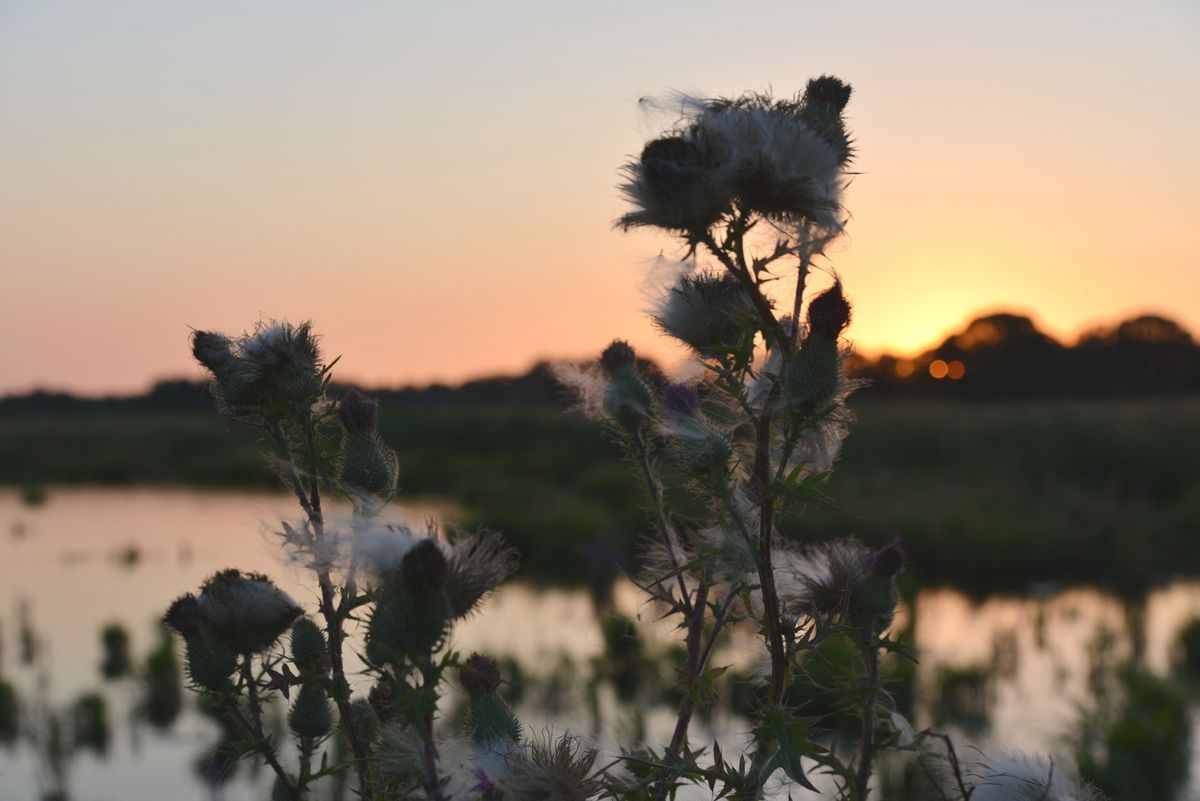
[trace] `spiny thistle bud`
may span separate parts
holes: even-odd
[[[896,536],[892,542],[871,554],[868,558],[868,567],[874,575],[886,578],[894,577],[903,571],[905,563],[905,556],[900,537]]]
[[[464,691],[473,698],[495,692],[499,686],[501,681],[500,667],[494,659],[474,652],[459,668],[459,678]]]
[[[234,359],[232,344],[229,338],[217,333],[198,330],[192,333],[192,353],[198,362],[215,374]]]
[[[851,305],[843,294],[841,282],[837,280],[832,287],[819,295],[809,304],[808,319],[810,334],[834,341],[848,325],[851,318]]]
[[[321,687],[314,683],[306,683],[301,688],[288,716],[289,727],[299,738],[318,739],[329,733],[333,727],[333,719],[329,704]]]
[[[307,617],[300,617],[293,625],[291,635],[291,650],[294,662],[301,667],[313,668],[322,664],[326,654],[326,643],[324,635],[316,624]]]
[[[786,363],[783,382],[787,399],[795,411],[806,414],[830,400],[837,392],[841,379],[841,358],[836,341],[820,336],[808,336],[802,346]]]
[[[838,152],[842,164],[848,163],[854,153],[846,130],[842,114],[851,97],[851,86],[832,76],[824,75],[809,81],[800,106],[799,116],[806,123]]]
[[[626,342],[622,340],[615,340],[601,353],[600,362],[606,374],[612,376],[622,369],[636,367],[636,354],[633,348]]]
[[[470,697],[467,714],[467,727],[471,741],[478,746],[486,746],[496,750],[502,743],[519,742],[521,737],[521,725],[504,700],[495,692]]]
[[[434,652],[440,647],[449,625],[450,613],[445,593],[417,594],[397,586],[386,586],[380,592],[369,621],[367,635],[367,657],[375,665]]]
[[[185,636],[187,673],[192,683],[206,689],[217,690],[224,688],[237,667],[237,656],[233,648],[222,639],[201,628]]]
[[[198,605],[207,624],[239,653],[250,653],[263,651],[270,647],[301,613],[301,608],[285,593],[277,587],[264,575],[231,569],[216,573],[204,583],[198,599]]]
[[[802,102],[805,106],[831,110],[835,113],[841,113],[849,102],[852,92],[852,87],[834,76],[822,75],[809,80],[804,93]]]
[[[394,713],[395,693],[390,685],[385,680],[381,680],[372,686],[368,694],[368,702],[376,718],[381,721],[388,721]]]
[[[423,538],[402,558],[400,572],[405,589],[417,594],[427,594],[435,592],[443,587],[448,570],[447,560],[440,546],[431,538]]]
[[[652,314],[653,321],[665,333],[678,339],[702,355],[725,353],[741,348],[753,334],[757,317],[754,305],[737,279],[728,273],[714,274],[699,273],[680,277],[678,284],[669,290]]]
[[[378,400],[367,396],[356,390],[353,390],[339,401],[337,413],[340,421],[345,430],[350,433],[365,433],[374,431],[378,425],[379,407]]]
[[[619,425],[628,430],[635,431],[639,429],[648,421],[653,409],[653,396],[650,389],[633,367],[627,367],[618,371],[612,376],[605,394],[605,409]]]
[[[667,413],[685,417],[695,416],[700,410],[700,397],[697,388],[689,384],[675,383],[667,386],[662,393],[662,404]]]
[[[352,493],[357,491],[388,498],[395,493],[399,474],[399,464],[394,451],[386,445],[374,430],[354,431],[347,427],[343,439],[340,459],[339,478],[342,486]]]

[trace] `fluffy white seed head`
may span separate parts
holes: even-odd
[[[968,780],[973,788],[972,801],[1103,801],[1103,797],[1096,791],[1072,778],[1063,766],[1055,763],[1043,756],[1014,753],[982,760],[968,771]]]

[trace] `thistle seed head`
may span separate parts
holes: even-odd
[[[266,650],[287,630],[302,611],[295,601],[271,582],[265,575],[254,573],[244,573],[236,569],[229,569],[216,573],[206,581],[197,600],[205,622],[223,639],[241,653],[254,653]]]
[[[188,593],[174,600],[163,617],[163,623],[177,633],[185,637],[197,631],[203,624],[203,615],[198,601],[193,593]]]
[[[448,562],[441,548],[433,538],[422,538],[401,560],[401,577],[405,588],[414,593],[429,594],[441,589],[444,585],[448,571]]]
[[[214,374],[231,362],[234,358],[232,343],[229,338],[217,333],[198,330],[192,333],[192,352],[197,361]]]

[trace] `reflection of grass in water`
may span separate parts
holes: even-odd
[[[1020,587],[1031,580],[1096,581],[1134,590],[1157,578],[1200,569],[1200,552],[1192,545],[1200,523],[1200,451],[1180,444],[1200,440],[1200,404],[1193,402],[1125,402],[1121,403],[923,406],[865,406],[827,491],[840,507],[855,510],[855,518],[815,508],[791,524],[802,537],[856,534],[873,543],[902,534],[912,570],[923,581],[944,581],[975,591]],[[582,544],[607,539],[626,555],[645,528],[639,489],[615,451],[588,423],[553,409],[444,407],[383,409],[383,437],[398,447],[402,495],[448,497],[470,511],[470,516],[502,531],[522,553],[529,574],[572,581],[586,578]],[[252,434],[203,412],[111,412],[10,416],[0,420],[0,482],[21,486],[31,482],[150,483],[259,488],[272,487],[273,476],[261,464]]]

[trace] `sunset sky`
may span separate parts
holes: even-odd
[[[668,361],[679,358],[642,317],[646,267],[672,240],[654,233],[623,234],[611,225],[623,210],[616,169],[655,131],[636,101],[677,88],[721,95],[768,88],[789,95],[820,72],[839,75],[856,87],[847,115],[860,147],[848,235],[831,256],[857,306],[850,337],[863,352],[913,352],[980,312],[1015,308],[1061,338],[1144,310],[1165,314],[1200,332],[1200,6],[1194,2],[812,3],[622,2],[216,2],[0,0],[0,393],[46,387],[92,393],[138,391],[157,378],[190,374],[188,326],[240,331],[261,316],[313,319],[343,378],[377,385],[446,380],[525,369],[537,358],[586,356],[617,335]]]

